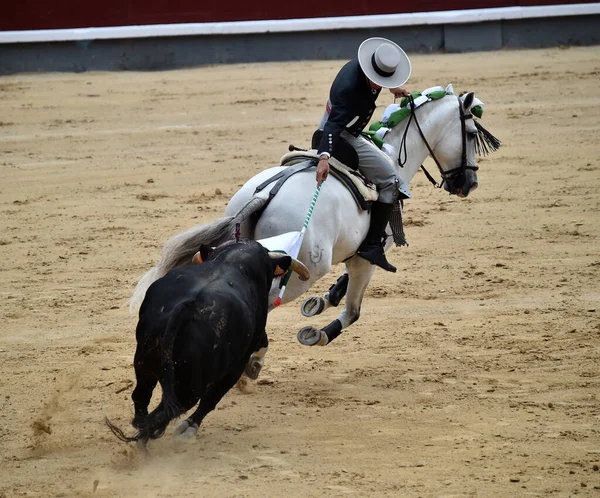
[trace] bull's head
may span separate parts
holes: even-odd
[[[283,276],[289,269],[298,274],[300,280],[305,281],[310,278],[309,270],[305,265],[298,260],[282,253],[268,251],[268,254],[271,260],[273,267],[273,272],[274,276]],[[209,259],[211,254],[215,251],[215,248],[206,245],[202,245],[197,253],[193,256],[192,261],[193,264],[199,264]]]
[[[306,282],[310,277],[308,268],[298,260],[289,256],[274,252],[269,252],[269,256],[274,266],[274,276],[282,276],[290,269],[298,274],[299,279]]]

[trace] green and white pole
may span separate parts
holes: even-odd
[[[313,196],[305,221],[296,241],[288,253],[292,258],[297,258],[302,244],[303,238],[310,220],[312,216],[317,199],[319,195],[322,184],[319,184]],[[275,308],[281,305],[282,299],[292,272],[290,270],[283,278],[280,285],[281,289],[277,298],[273,304]]]

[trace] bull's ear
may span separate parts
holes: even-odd
[[[200,246],[199,252],[201,256],[203,261],[206,261],[210,254],[215,250],[213,247],[204,244]]]
[[[289,269],[291,265],[292,260],[290,256],[283,256],[279,258],[272,258],[271,261],[273,266],[273,270],[274,276],[281,276],[285,274]]]
[[[199,264],[203,263],[214,250],[215,249],[211,247],[206,245],[201,245],[200,249],[195,253],[192,259],[192,263],[195,264]]]

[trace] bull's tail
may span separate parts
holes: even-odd
[[[145,441],[159,438],[163,435],[170,421],[180,416],[186,409],[179,402],[175,394],[175,371],[173,357],[174,344],[177,334],[191,319],[193,312],[194,302],[185,302],[174,310],[167,324],[162,340],[162,374],[161,385],[163,393],[161,403],[141,421],[138,427],[138,432],[131,436],[126,436],[122,430],[113,424],[106,418],[105,423],[117,438],[124,442]]]
[[[263,208],[268,201],[268,196],[259,194],[254,196],[233,216],[223,217],[212,222],[196,226],[169,239],[163,246],[161,259],[158,264],[142,275],[129,302],[131,314],[135,313],[139,308],[150,285],[174,268],[191,264],[192,257],[198,250],[201,245],[217,246],[233,238],[235,233],[235,227],[237,223],[242,223],[254,213]]]
[[[175,392],[175,365],[173,357],[174,346],[178,331],[182,330],[192,319],[195,307],[195,301],[187,301],[178,306],[173,312],[169,320],[164,334],[162,340],[162,373],[161,377],[162,397],[162,403],[165,412],[170,420],[176,418],[186,411],[186,408],[182,406],[177,399]]]
[[[105,418],[105,423],[116,437],[123,442],[133,442],[142,441],[145,443],[150,439],[157,439],[163,435],[171,419],[161,403],[158,407],[149,414],[146,417],[141,424],[138,432],[131,436],[127,436],[120,428],[116,426],[107,418]]]

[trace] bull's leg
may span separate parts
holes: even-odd
[[[347,295],[344,309],[338,318],[322,329],[317,329],[311,326],[305,327],[298,332],[297,337],[300,343],[304,345],[311,346],[317,345],[324,346],[341,334],[342,330],[346,328],[353,323],[359,318],[362,301],[367,287],[375,270],[375,266],[363,258],[355,256],[346,263],[347,271],[349,278]]]
[[[249,378],[253,380],[257,379],[264,364],[264,358],[268,350],[268,337],[265,331],[261,335],[261,336],[257,351],[251,354],[250,358],[244,370],[244,374]]]
[[[261,347],[261,348],[252,354],[245,368],[244,373],[249,379],[255,380],[257,379],[264,364],[264,358],[268,350],[268,346]]]
[[[342,299],[346,294],[348,286],[349,278],[347,271],[333,284],[323,296],[311,296],[304,301],[301,306],[301,312],[304,317],[311,317],[320,314],[330,307],[337,307]]]
[[[134,417],[131,422],[135,428],[139,428],[141,423],[148,414],[148,408],[152,395],[154,389],[158,382],[158,378],[151,372],[158,372],[159,368],[152,368],[155,362],[144,353],[143,346],[138,344],[134,359],[134,366],[136,377],[136,386],[132,393],[132,398],[134,405]]]
[[[302,281],[294,277],[291,280],[283,299],[284,304],[293,300],[308,290],[312,284],[322,276],[328,273],[331,267],[331,251],[323,248],[316,251],[320,259],[313,261],[309,255],[305,256],[304,260],[311,261],[310,271],[312,278],[308,281]],[[260,348],[250,356],[247,368],[245,370],[245,376],[253,380],[256,380],[264,364],[264,361],[268,346],[268,342],[265,334],[265,344],[260,344]],[[304,241],[307,247],[317,247],[308,237]],[[270,308],[270,311],[275,308]]]
[[[198,407],[189,418],[178,424],[175,429],[173,434],[184,439],[190,439],[194,438],[201,423],[207,414],[211,412],[222,398],[235,384],[243,373],[245,365],[241,364],[240,367],[233,370],[216,383],[202,396]]]

